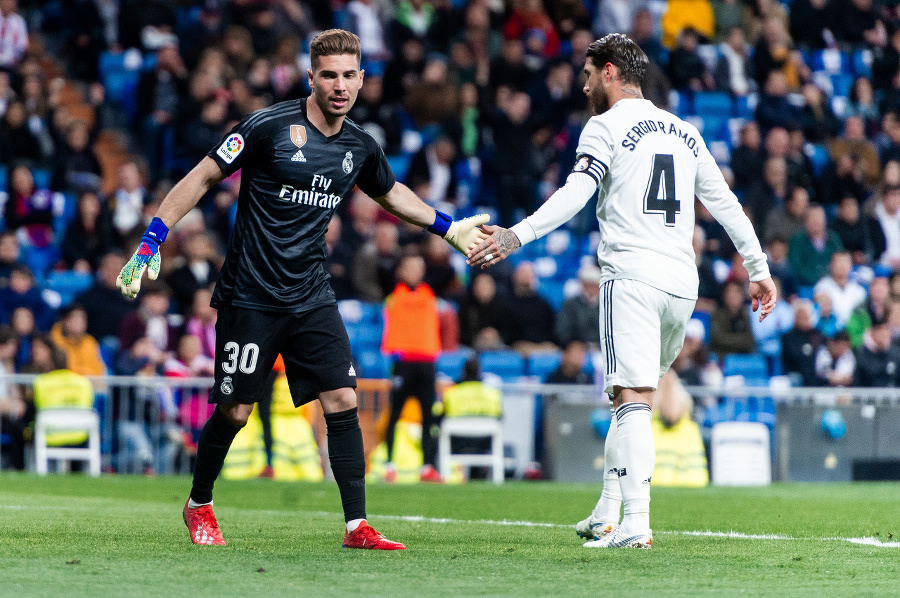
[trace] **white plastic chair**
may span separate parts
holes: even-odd
[[[38,410],[36,418],[34,443],[35,449],[35,464],[38,475],[46,475],[48,471],[48,463],[51,458],[64,461],[63,468],[67,472],[69,461],[76,460],[88,462],[90,475],[96,477],[101,475],[101,464],[99,416],[94,410],[60,408],[54,409]],[[46,443],[47,432],[59,432],[61,431],[86,431],[89,435],[87,448],[49,447]]]
[[[712,473],[712,481],[714,485],[725,486],[765,486],[771,483],[770,435],[767,427],[763,423],[747,422],[723,422],[713,425],[711,443]]]
[[[448,479],[451,473],[451,461],[464,467],[479,466],[491,467],[492,473],[492,482],[499,484],[504,481],[503,443],[501,423],[499,419],[491,417],[447,417],[442,421],[438,445],[438,456],[441,474],[444,479]],[[451,454],[451,437],[490,437],[492,442],[491,454]]]

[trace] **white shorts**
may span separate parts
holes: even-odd
[[[600,335],[601,363],[605,366],[604,392],[612,393],[615,386],[626,388],[656,388],[659,380],[666,372],[679,353],[683,344],[686,326],[694,310],[695,300],[677,297],[638,281],[626,279],[604,281],[600,287]]]

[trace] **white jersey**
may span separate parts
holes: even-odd
[[[752,226],[726,182],[697,129],[690,124],[642,99],[625,99],[619,101],[606,112],[589,120],[580,137],[575,165],[565,187],[556,193],[534,214],[512,228],[523,244],[548,233],[577,213],[599,185],[597,212],[601,236],[598,257],[603,280],[628,279],[640,281],[675,296],[691,299],[697,298],[698,277],[692,243],[695,222],[694,201],[695,194],[726,230],[743,258],[752,282],[769,277],[766,259]],[[592,178],[589,185],[582,173]]]

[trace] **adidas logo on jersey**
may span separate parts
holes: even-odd
[[[292,156],[291,161],[296,162],[306,162],[306,159],[303,154],[301,150],[297,149],[299,150]]]

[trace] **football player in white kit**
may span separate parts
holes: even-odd
[[[604,484],[601,497],[591,515],[574,527],[589,547],[652,547],[652,533],[649,522],[650,480],[656,460],[651,424],[651,396],[661,378],[680,351],[697,296],[698,278],[692,245],[695,194],[725,228],[742,258],[750,276],[750,294],[761,321],[775,307],[776,293],[762,249],[751,224],[725,180],[696,128],[642,98],[641,87],[648,59],[637,45],[622,34],[611,34],[589,45],[584,71],[587,77],[584,89],[594,114],[581,133],[574,167],[565,184],[532,215],[509,229],[489,225],[483,228],[492,236],[468,252],[468,264],[484,268],[499,262],[517,248],[552,231],[578,213],[599,186],[597,212],[601,237],[598,254],[601,270],[600,332],[606,390],[612,398],[614,412],[606,439]],[[619,516],[624,501],[624,517]]]

